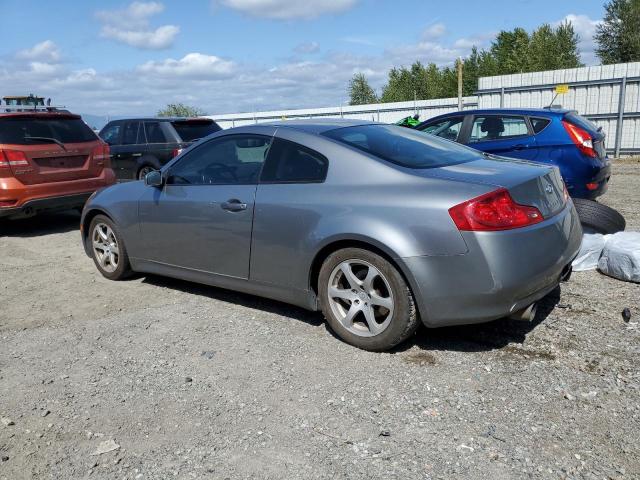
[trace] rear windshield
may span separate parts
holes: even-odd
[[[0,120],[0,143],[5,144],[28,145],[39,144],[56,143],[53,139],[63,143],[79,143],[97,141],[97,136],[80,118],[57,118],[53,119],[45,118],[32,118],[16,117],[14,118],[6,118]]]
[[[592,133],[598,132],[599,128],[596,124],[584,117],[574,112],[570,112],[565,115],[565,119],[576,126],[584,129]]]
[[[388,161],[404,167],[419,169],[441,167],[473,161],[481,158],[481,154],[474,150],[423,132],[393,125],[379,125],[375,124],[342,128],[326,131],[323,135]]]
[[[213,121],[199,120],[196,121],[193,120],[189,121],[177,121],[171,122],[182,141],[189,142],[205,137],[222,129]]]

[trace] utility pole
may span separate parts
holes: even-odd
[[[460,56],[457,62],[458,85],[458,109],[460,112],[463,108],[463,71],[463,64],[462,59]]]

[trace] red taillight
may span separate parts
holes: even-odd
[[[587,182],[586,187],[589,191],[593,191],[597,189],[599,185],[598,183],[588,183]]]
[[[506,189],[501,188],[455,206],[449,209],[449,214],[459,230],[468,231],[498,231],[523,227],[541,222],[544,218],[538,208],[517,204]]]
[[[182,153],[183,149],[181,148],[175,148],[177,149],[173,149],[172,154],[172,158],[174,158]]]
[[[28,166],[29,163],[24,152],[20,151],[12,150],[0,150],[0,168],[8,168],[12,166]]]
[[[593,145],[593,140],[587,131],[567,121],[563,120],[562,123],[565,129],[574,143],[581,152],[590,157],[594,158],[598,156]]]
[[[106,168],[110,168],[110,149],[109,145],[105,144],[101,144],[93,149],[92,155],[93,159],[100,165],[104,166]]]

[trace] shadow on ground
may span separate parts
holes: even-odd
[[[79,231],[80,213],[75,210],[52,213],[44,213],[28,218],[14,220],[0,219],[0,237],[20,237],[24,238],[41,236],[45,235],[69,232],[75,230]]]
[[[528,334],[548,317],[560,300],[560,288],[559,286],[540,301],[535,319],[530,322],[513,320],[506,318],[487,323],[434,329],[420,328],[416,335],[391,351],[391,353],[399,353],[416,346],[424,350],[433,351],[445,350],[467,352],[488,351],[502,348],[512,343],[522,343]],[[312,312],[284,303],[251,295],[195,283],[153,275],[146,275],[143,282],[160,287],[180,290],[180,291],[271,313],[304,322],[313,326],[320,326],[325,322],[321,312]],[[337,338],[333,332],[327,327],[330,334]]]

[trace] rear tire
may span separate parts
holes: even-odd
[[[370,251],[358,248],[346,248],[333,253],[324,261],[319,274],[318,284],[320,306],[331,329],[344,341],[359,348],[370,351],[386,351],[399,344],[415,333],[419,325],[419,320],[412,292],[402,276],[394,266],[384,258]]]
[[[573,201],[579,216],[582,226],[603,234],[611,234],[622,231],[626,228],[626,222],[623,216],[617,210],[592,200],[578,198],[574,198]]]
[[[100,273],[106,278],[113,280],[121,280],[126,278],[132,273],[126,248],[122,237],[115,223],[109,218],[103,215],[98,215],[92,219],[89,230],[87,241],[91,250],[93,260]]]

